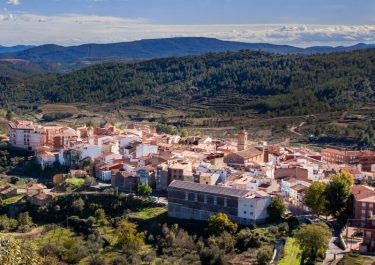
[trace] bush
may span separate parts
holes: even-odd
[[[227,264],[224,252],[217,247],[211,247],[213,248],[206,247],[200,251],[199,255],[201,262],[202,265],[223,265]]]
[[[273,255],[273,251],[272,247],[269,246],[265,246],[261,248],[257,251],[257,257],[256,255],[257,260],[257,264],[260,265],[268,265],[271,260]]]

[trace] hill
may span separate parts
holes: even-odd
[[[375,45],[360,44],[349,47],[310,47],[305,49],[286,45],[277,45],[265,43],[249,43],[229,41],[224,41],[212,38],[196,37],[180,37],[178,38],[151,39],[128,42],[105,44],[87,44],[76,46],[65,47],[53,44],[43,45],[20,51],[4,53],[0,54],[0,58],[15,59],[20,59],[37,63],[43,63],[50,62],[66,64],[72,64],[72,69],[77,68],[100,62],[117,59],[128,60],[138,60],[178,56],[197,55],[201,55],[205,53],[212,52],[238,51],[242,50],[263,51],[282,54],[302,54],[325,53],[348,51],[360,49],[374,48]]]
[[[286,115],[299,115],[348,109],[373,100],[375,89],[375,50],[356,51],[323,55],[282,55],[260,52],[248,51],[217,53],[210,53],[205,55],[157,59],[130,64],[116,64],[110,63],[92,66],[69,74],[51,74],[38,76],[11,83],[6,83],[0,103],[11,102],[54,102],[71,103],[84,102],[89,104],[110,103],[116,106],[140,105],[147,106],[162,106],[167,108],[185,110],[192,112],[212,111],[217,113],[252,110],[261,113],[272,113],[277,116]]]
[[[13,53],[18,52],[29,49],[34,47],[36,46],[30,45],[19,45],[7,47],[5,46],[1,46],[0,44],[0,53]]]

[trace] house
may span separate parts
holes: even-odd
[[[53,197],[51,196],[53,195],[47,194],[43,191],[39,193],[33,195],[27,196],[28,201],[33,204],[39,206],[45,205],[52,201]]]
[[[26,188],[26,192],[27,200],[31,203],[39,206],[48,204],[52,199],[53,198],[52,195],[48,194],[46,194],[44,190],[47,188],[43,185],[38,183],[30,183],[32,184],[28,184]]]
[[[48,167],[53,167],[54,164],[57,160],[56,155],[53,153],[46,151],[40,151],[42,152],[38,152],[36,156],[37,159],[39,164],[41,165],[42,169],[44,169]]]
[[[290,190],[292,186],[299,184],[306,186],[310,185],[309,184],[309,182],[292,177],[291,178],[281,179],[280,190],[283,197],[288,198],[290,197]]]
[[[3,199],[9,198],[17,195],[17,189],[12,186],[13,185],[7,184],[5,185],[0,186],[0,198]]]
[[[374,152],[368,150],[360,151],[349,151],[338,149],[330,148],[326,148],[321,151],[324,161],[329,162],[327,163],[344,164],[354,164],[358,163],[359,157],[363,157],[370,156],[374,155]],[[371,159],[366,162],[366,159],[363,159],[362,162],[365,166],[367,171],[371,168]]]
[[[298,183],[290,187],[289,193],[289,197],[290,201],[293,205],[305,210],[305,211],[309,211],[309,208],[304,205],[303,200],[306,191],[310,184],[306,185]]]
[[[218,184],[218,183],[220,179],[220,174],[214,173],[207,173],[203,172],[205,173],[201,173],[198,178],[199,178],[199,183],[202,184],[210,185],[214,185]]]
[[[367,155],[362,155],[358,156],[358,162],[357,162],[360,167],[361,172],[362,171],[371,172],[375,172],[375,154],[365,154]]]
[[[149,156],[151,154],[157,154],[158,152],[158,146],[156,145],[142,144],[140,144],[136,146],[136,155],[135,157],[137,158]]]
[[[45,145],[46,137],[46,133],[42,126],[35,125],[30,121],[17,121],[8,123],[9,131],[9,141],[11,145],[15,147],[29,150],[33,150],[38,147]]]
[[[369,218],[373,216],[375,212],[375,188],[364,185],[356,185],[352,187],[353,201],[353,214],[355,221],[355,225],[362,227],[364,227],[366,219]]]
[[[192,169],[192,165],[190,162],[186,161],[181,161],[170,164],[168,168],[168,174],[169,182],[173,180],[194,181],[193,173]]]
[[[369,253],[373,254],[375,251],[375,216],[371,216],[364,221],[362,226],[361,231],[363,235],[363,239],[359,246],[359,252],[364,253]]]
[[[168,186],[168,215],[171,217],[185,219],[206,220],[212,215],[220,212],[228,215],[231,220],[239,224],[246,225],[260,223],[264,222],[268,216],[267,212],[267,208],[272,201],[272,197],[268,194],[264,192],[253,192],[246,190],[236,189],[225,187],[215,186],[176,180]]]
[[[238,166],[242,167],[249,163],[262,163],[264,159],[264,156],[263,151],[255,147],[251,147],[246,149],[245,150],[230,154],[224,157],[224,163],[225,163],[229,166]]]
[[[32,195],[38,194],[44,191],[47,187],[41,184],[37,183],[31,183],[27,185],[26,190],[26,195],[29,196],[34,196]]]
[[[139,178],[139,182],[142,183],[146,183],[144,184],[150,185],[150,173],[146,167],[144,166],[139,168],[136,171],[136,177]]]
[[[279,180],[289,178],[295,178],[299,180],[308,181],[309,179],[309,170],[306,168],[298,164],[292,164],[284,163],[277,166],[274,172],[274,178]]]
[[[127,172],[123,171],[119,171],[114,175],[112,175],[111,180],[111,185],[114,187],[118,188],[120,191],[135,192],[138,184],[139,184],[139,178],[134,176],[131,174]]]

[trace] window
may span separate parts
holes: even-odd
[[[247,212],[245,211],[242,213],[247,214]]]
[[[366,210],[361,210],[362,215],[366,213]]]
[[[366,203],[364,201],[362,204],[362,207],[366,207]]]
[[[220,197],[217,197],[217,201],[216,199],[217,203],[217,205],[221,206],[225,206],[224,203],[224,198]]]
[[[195,193],[188,193],[188,200],[191,201],[195,201]]]
[[[214,203],[214,197],[212,196],[207,195],[206,197],[207,199],[207,203],[213,205]]]

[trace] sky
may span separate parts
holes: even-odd
[[[188,36],[195,36],[214,37],[219,39],[249,42],[265,42],[279,44],[287,44],[303,47],[317,45],[350,45],[361,42],[368,43],[375,43],[375,0],[0,0],[0,45],[32,44],[37,45],[49,43],[54,43],[67,46],[85,43],[106,43],[128,41],[143,39]]]

